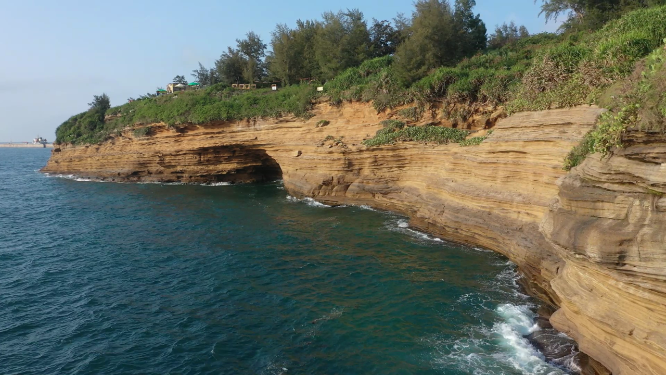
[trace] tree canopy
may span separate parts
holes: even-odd
[[[173,83],[180,84],[186,84],[188,83],[184,76],[182,75],[176,75],[173,79]]]
[[[557,21],[560,16],[566,17],[563,27],[564,30],[571,29],[597,29],[610,20],[617,18],[626,13],[633,10],[666,4],[666,0],[542,0],[541,12],[545,17],[547,21],[553,20]]]
[[[488,48],[493,49],[498,49],[508,44],[514,43],[519,40],[530,36],[530,34],[526,27],[521,25],[519,28],[512,20],[509,24],[505,23],[495,28],[495,32],[489,36],[488,41]]]
[[[415,8],[409,29],[409,36],[398,48],[396,52],[396,74],[404,83],[410,83],[426,75],[428,71],[441,66],[452,66],[463,58],[471,56],[486,48],[486,28],[479,15],[474,15],[472,9],[475,5],[475,0],[456,0],[454,8],[445,0],[418,0],[415,4]]]
[[[110,99],[107,94],[104,93],[100,95],[94,95],[93,101],[90,103],[88,103],[90,110],[99,112],[104,113],[111,107],[110,103]]]

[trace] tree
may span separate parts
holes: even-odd
[[[241,83],[243,79],[243,74],[246,63],[245,59],[238,49],[235,49],[228,47],[227,51],[222,54],[220,58],[215,63],[215,69],[220,80],[222,82],[226,84]]]
[[[288,85],[294,82],[298,78],[296,75],[299,70],[300,60],[303,53],[302,46],[297,45],[296,37],[297,31],[290,29],[286,24],[278,24],[272,34],[271,44],[272,48],[272,52],[267,58],[267,63],[269,68],[270,74],[281,81],[284,85]]]
[[[192,71],[191,75],[194,77],[196,83],[197,82],[201,85],[208,85],[212,84],[210,74],[210,70],[206,68],[199,62],[199,68]]]
[[[321,79],[331,79],[345,69],[356,66],[370,57],[370,35],[362,12],[356,9],[336,13],[328,12],[323,14],[323,21],[320,28],[316,34],[315,45],[315,54],[321,73]]]
[[[315,43],[317,35],[322,27],[321,23],[317,21],[306,21],[298,20],[296,29],[291,29],[285,25],[277,25],[271,39],[272,53],[268,56],[266,60],[269,72],[272,78],[280,80],[285,85],[296,83],[302,78],[314,78],[320,76],[320,67],[316,57]]]
[[[373,18],[373,23],[370,29],[371,51],[372,57],[379,57],[394,54],[398,45],[400,42],[400,36],[398,31],[392,26],[390,22],[386,20],[380,21]]]
[[[542,0],[543,2],[540,14],[544,14],[547,23],[550,19],[557,21],[557,18],[562,14],[568,14],[568,18],[575,18],[581,21],[584,16],[586,8],[586,0]]]
[[[458,43],[458,52],[461,57],[469,57],[486,48],[487,36],[487,29],[479,14],[474,15],[472,10],[476,5],[475,0],[456,0],[455,5],[454,19],[456,31],[458,35],[457,41]]]
[[[527,29],[523,26],[517,27],[513,21],[508,24],[506,23],[500,26],[496,26],[495,32],[489,37],[488,43],[488,47],[492,49],[498,49],[508,44],[511,44],[525,37],[529,37],[529,33]]]
[[[404,42],[411,34],[410,27],[411,29],[411,20],[402,13],[398,13],[393,19],[393,24],[397,34],[398,40],[398,45]]]
[[[180,84],[184,84],[186,85],[188,83],[184,76],[180,75],[174,76],[173,83]]]
[[[265,53],[266,45],[256,33],[251,31],[246,34],[246,39],[237,39],[237,49],[244,59],[244,65],[242,69],[243,78],[249,83],[255,82],[265,76],[266,72],[263,60]]]
[[[217,70],[214,68],[210,68],[208,71],[208,85],[213,85],[221,82],[221,79],[219,75]]]
[[[562,15],[566,15],[567,18],[562,26],[562,29],[597,29],[603,26],[608,21],[619,17],[626,12],[640,8],[662,5],[666,5],[666,0],[542,0],[541,13],[545,15],[546,21],[552,20],[556,20]]]
[[[526,38],[530,36],[530,34],[527,28],[523,25],[522,24],[519,28],[519,39],[521,39]]]
[[[94,100],[90,103],[88,103],[89,106],[91,111],[97,111],[102,113],[103,114],[111,107],[110,102],[110,100],[107,94],[103,93],[102,95],[94,95]]]
[[[394,66],[397,77],[406,85],[426,75],[429,70],[444,65],[452,65],[459,59],[456,54],[457,44],[454,34],[454,17],[448,2],[437,0],[418,0],[415,4],[415,11],[413,11],[409,37],[398,48],[395,55],[396,59]]]

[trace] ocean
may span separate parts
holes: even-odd
[[[50,149],[0,149],[0,374],[493,374],[568,374],[576,371],[574,344],[561,334],[550,332],[567,355],[555,361],[546,359],[525,337],[541,329],[533,323],[539,303],[521,292],[515,266],[502,256],[486,250],[449,243],[410,229],[404,217],[363,207],[333,207],[290,197],[279,182],[251,185],[181,185],[102,183],[69,176],[49,176],[38,172],[50,156]]]

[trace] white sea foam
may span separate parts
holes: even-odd
[[[492,311],[496,317],[495,323],[490,327],[473,325],[462,329],[467,335],[461,338],[433,337],[424,340],[437,352],[432,364],[436,367],[464,369],[475,375],[492,375],[506,373],[507,368],[512,368],[525,375],[562,375],[567,373],[561,368],[547,362],[545,358],[528,340],[526,336],[541,329],[533,322],[536,315],[533,311],[533,306],[528,301],[529,297],[519,292],[517,282],[519,276],[513,267],[509,266],[493,280],[496,291],[500,294],[510,290],[507,296],[514,302],[502,304],[496,307],[488,306],[488,300],[475,293],[464,294],[456,303],[476,304],[480,311]],[[575,353],[556,361],[557,365],[576,371],[580,371],[575,360]]]
[[[546,362],[545,357],[523,336],[540,329],[533,322],[533,314],[528,306],[505,304],[497,307],[495,311],[499,318],[492,328],[474,327],[467,332],[468,336],[451,341],[432,339],[429,343],[436,347],[439,357],[434,360],[435,367],[455,368],[468,370],[477,375],[491,375],[505,373],[506,367],[511,367],[526,375],[564,375],[565,371]]]
[[[327,208],[333,207],[319,202],[309,197],[308,197],[301,199],[288,195],[287,200],[291,202],[297,203],[301,202],[306,204],[312,207]]]
[[[505,304],[497,307],[496,312],[503,319],[494,325],[492,330],[494,334],[499,336],[500,345],[504,348],[505,352],[509,354],[506,358],[512,366],[526,374],[557,374],[556,369],[545,362],[545,357],[534,348],[524,336],[528,335],[540,329],[534,322],[535,315],[528,306]]]
[[[408,235],[419,240],[435,242],[441,243],[444,242],[443,240],[429,235],[425,233],[409,228],[409,224],[408,220],[404,219],[396,219],[387,222],[387,229],[400,232]]]
[[[312,321],[312,325],[316,323],[330,320],[335,319],[339,317],[343,314],[344,310],[344,308],[339,308],[337,307],[332,309],[330,313],[326,314],[323,315],[323,316]]]
[[[79,182],[106,182],[106,181],[99,179],[87,178],[78,176],[71,174],[55,174],[45,173],[44,175],[47,177],[58,178],[67,179]]]
[[[102,179],[90,178],[83,177],[72,174],[57,174],[43,173],[47,177],[60,178],[67,179],[79,182],[112,182],[124,184],[125,183],[129,183],[143,185],[152,185],[175,186],[189,185],[196,186],[216,187],[223,186],[229,186],[233,184],[229,182],[196,183],[172,182],[148,181],[139,181],[135,182],[119,181],[111,181]]]

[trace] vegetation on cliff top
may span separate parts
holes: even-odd
[[[374,146],[394,144],[400,141],[412,141],[422,143],[436,143],[441,144],[461,142],[469,135],[468,131],[458,129],[441,127],[431,125],[419,126],[408,126],[403,122],[395,120],[386,120],[382,122],[383,129],[380,129],[374,137],[363,142],[367,146]]]
[[[570,10],[566,33],[529,35],[514,25],[499,26],[490,38],[486,50],[485,27],[471,11],[475,1],[457,0],[452,8],[446,1],[420,0],[410,20],[398,17],[392,22],[375,20],[369,29],[361,13],[352,11],[326,14],[323,21],[300,22],[294,30],[279,25],[273,35],[272,52],[262,61],[264,45],[253,32],[223,55],[212,71],[201,67],[194,72],[211,83],[206,89],[136,101],[107,110],[104,117],[97,108],[72,117],[58,128],[56,142],[97,143],[125,128],[160,122],[173,126],[260,117],[279,117],[287,114],[308,117],[313,101],[322,95],[336,105],[348,101],[368,101],[379,111],[407,104],[412,106],[400,113],[411,120],[441,107],[440,117],[466,119],[471,113],[451,112],[449,104],[482,104],[489,108],[503,106],[510,112],[573,106],[581,104],[603,103],[605,90],[630,75],[637,63],[661,45],[666,33],[666,7],[654,7],[637,10],[617,18],[622,13],[633,8],[653,5],[648,1],[623,1],[607,9],[600,5],[614,2],[554,0],[544,2],[544,13],[551,18]],[[237,91],[228,87],[229,80],[251,78],[278,79],[286,84],[294,82],[298,76],[311,76],[324,83],[325,93],[317,93],[312,84],[287,85],[275,93],[264,89],[252,91]],[[399,129],[381,136],[392,141],[419,138],[414,132],[447,132],[432,126],[421,130]],[[326,60],[317,57],[318,47],[335,45],[335,59]],[[466,43],[475,46],[463,48],[452,36],[464,32]],[[354,51],[366,51],[359,55],[370,59],[363,61],[345,59]],[[594,32],[598,20],[616,18]],[[625,111],[614,110],[615,115],[627,116],[629,105],[624,105]],[[422,59],[412,47],[417,45],[425,51]],[[436,31],[439,42],[428,44]],[[596,130],[605,134],[604,126]],[[616,108],[606,100],[603,104]],[[333,35],[343,38],[334,41]],[[622,100],[630,100],[627,94]]]
[[[636,131],[651,133],[666,133],[666,50],[662,46],[650,54],[636,69],[634,74],[627,79],[619,82],[608,90],[600,100],[600,105],[610,110],[600,116],[596,127],[586,135],[579,145],[572,150],[565,160],[565,169],[570,169],[580,164],[589,154],[598,153],[604,156],[609,154],[614,148],[623,146],[623,141],[627,132]]]

